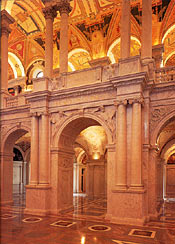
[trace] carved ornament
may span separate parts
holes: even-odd
[[[72,8],[70,5],[70,0],[60,0],[60,2],[56,5],[57,9],[60,13],[61,16],[63,13],[69,14],[71,12]]]
[[[64,168],[69,168],[73,167],[73,163],[71,159],[70,157],[70,159],[64,158],[61,159],[60,157],[60,160],[58,162],[58,166]]]
[[[173,105],[168,105],[170,106],[162,107],[157,107],[152,109],[150,113],[150,129],[151,131],[156,127],[159,122],[171,112],[175,110],[175,106]]]
[[[42,10],[44,15],[45,19],[52,19],[50,20],[54,21],[54,19],[57,15],[57,9],[54,7],[46,7]]]

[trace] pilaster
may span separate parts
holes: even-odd
[[[31,172],[30,181],[30,185],[37,185],[39,182],[39,148],[39,121],[38,114],[35,112],[31,114],[32,120],[31,138]]]
[[[126,188],[127,182],[127,145],[127,131],[126,112],[127,100],[119,100],[121,101],[117,101],[116,106],[117,104],[117,124],[116,129],[117,127],[116,146],[116,173],[115,186],[122,189],[122,188]]]
[[[130,100],[129,103],[132,104],[132,119],[131,138],[131,187],[135,189],[142,187],[143,187],[142,182],[142,121],[141,106],[143,103],[143,98],[139,98],[139,99]]]

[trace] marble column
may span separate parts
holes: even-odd
[[[142,185],[142,121],[141,116],[142,118],[141,111],[141,103],[143,102],[142,99],[137,99],[129,102],[132,103],[132,122],[131,141],[131,187],[141,187]]]
[[[141,51],[141,55],[142,59],[152,59],[152,0],[143,0],[142,3],[142,40]]]
[[[130,5],[130,0],[123,0],[122,3],[121,20],[121,41],[120,52],[121,59],[128,58],[130,55],[130,45],[131,27],[131,22]]]
[[[45,47],[45,76],[51,78],[53,73],[53,23],[54,19],[57,15],[57,13],[56,8],[52,7],[47,7],[43,9],[44,17],[45,15],[46,25],[46,30]]]
[[[6,10],[2,10],[1,13],[1,29],[0,33],[1,41],[1,86],[1,90],[3,90],[7,91],[8,89],[8,38],[11,31],[10,27],[8,26],[13,23],[14,23],[14,19],[10,16]]]
[[[39,165],[39,121],[36,113],[33,113],[32,116],[32,120],[31,137],[31,172],[30,181],[30,185],[34,185],[38,184],[38,177],[39,171],[38,173],[39,167],[38,169]]]
[[[126,114],[126,110],[127,100],[118,103],[117,116],[117,133],[116,158],[116,181],[115,179],[116,186],[120,187],[125,188],[127,183],[127,160],[126,156],[127,150],[127,131]]]
[[[42,112],[41,119],[40,141],[39,148],[40,152],[39,167],[39,184],[46,185],[49,183],[49,146],[49,116],[46,111],[43,114]]]
[[[60,73],[68,72],[68,23],[69,13],[71,12],[70,1],[68,0],[64,0],[58,8],[59,11],[61,16],[60,31],[60,54],[59,58],[60,66]]]

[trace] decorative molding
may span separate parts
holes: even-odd
[[[116,128],[116,110],[115,106],[110,106],[110,109],[109,106],[98,106],[100,107],[92,108],[86,108],[84,112],[85,113],[90,113],[95,114],[103,120],[108,126],[111,132],[113,140],[114,141],[116,137],[116,132],[115,134]]]
[[[119,105],[123,105],[126,106],[128,104],[128,100],[126,99],[122,99],[124,100],[117,100],[113,103],[116,105],[117,108]]]
[[[52,125],[52,137],[54,137],[59,129],[61,124],[66,120],[64,119],[70,118],[76,115],[82,115],[82,116],[90,114],[94,115],[94,114],[98,117],[103,121],[105,122],[111,132],[113,140],[115,140],[116,132],[115,134],[116,126],[116,107],[113,105],[109,106],[105,106],[101,105],[103,106],[85,108],[77,109],[73,111],[62,111],[54,112],[51,114],[51,118],[50,121]]]
[[[59,158],[58,162],[58,166],[62,168],[72,168],[73,166],[73,159],[71,158]]]
[[[144,105],[144,101],[143,97],[139,97],[137,98],[130,99],[129,98],[128,103],[131,105],[135,103],[138,103],[142,105]]]
[[[168,105],[168,106],[152,108],[150,112],[150,131],[153,131],[159,122],[170,113],[173,111],[175,111],[175,105]]]

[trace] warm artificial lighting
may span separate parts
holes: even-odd
[[[81,239],[81,244],[85,244],[85,238],[84,235]]]
[[[93,158],[94,160],[98,160],[100,158],[100,154],[101,153],[97,152],[93,154]]]
[[[164,41],[168,34],[174,29],[175,29],[175,24],[173,25],[167,30],[162,39],[162,43],[164,43]]]
[[[33,90],[33,85],[28,85],[30,86],[26,86],[24,89],[24,92],[28,92]]]
[[[175,54],[175,51],[174,51],[170,53],[166,58],[164,62],[164,67],[169,58]]]
[[[18,77],[17,72],[15,68],[15,66],[11,60],[10,60],[8,56],[8,62],[10,65],[13,71],[15,79],[16,78]]]
[[[68,62],[68,64],[73,72],[74,71],[76,70],[74,66],[71,62]]]
[[[108,53],[107,51],[107,55],[110,59],[112,64],[116,63],[115,57],[114,56],[112,52],[112,50],[119,42],[120,44],[121,38],[120,37],[114,41],[109,48]],[[136,41],[141,47],[141,42],[136,38],[137,37],[131,36],[131,40]]]
[[[18,65],[21,72],[21,76],[25,76],[25,73],[24,68],[20,60],[14,53],[10,52],[8,52],[8,61],[10,57],[11,58],[12,57],[17,65]]]

